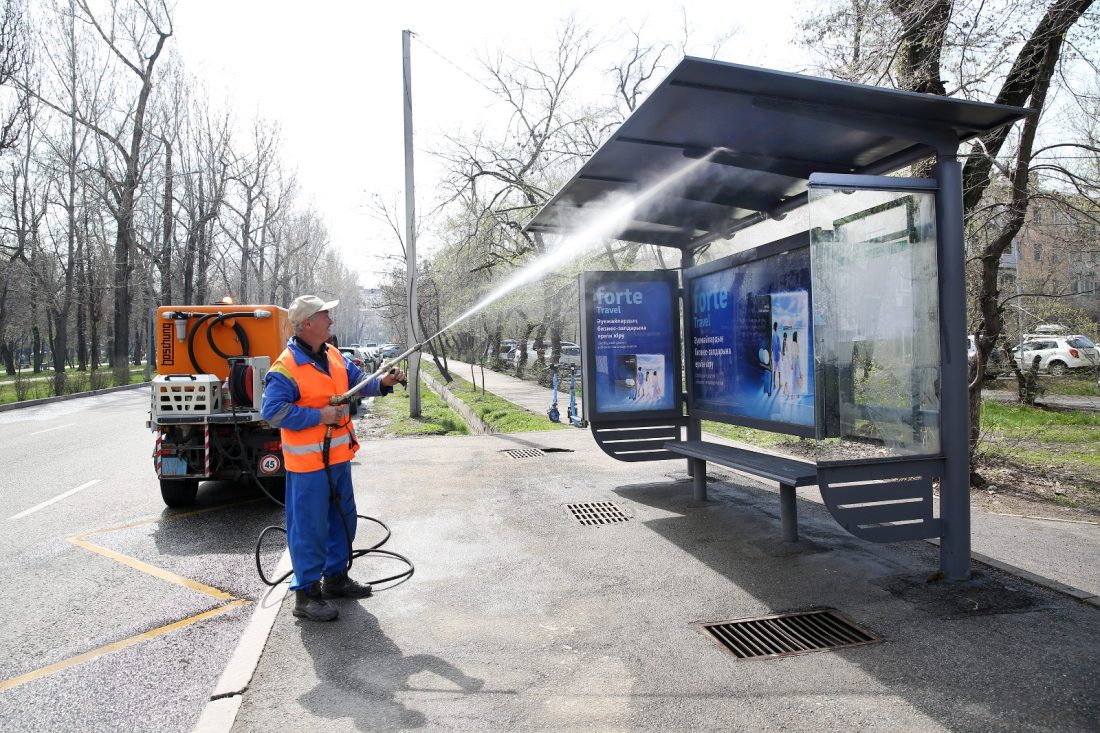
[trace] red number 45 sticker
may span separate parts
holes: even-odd
[[[266,474],[273,474],[279,472],[282,466],[281,458],[277,455],[273,454],[265,454],[260,458],[259,465],[260,472]]]

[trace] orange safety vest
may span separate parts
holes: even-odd
[[[295,402],[296,406],[319,409],[329,405],[331,396],[345,394],[349,388],[349,380],[343,357],[335,347],[327,345],[327,354],[329,365],[329,374],[325,374],[312,360],[300,365],[289,348],[283,351],[271,369],[282,372],[296,383],[301,398]],[[328,427],[324,423],[301,430],[280,429],[286,470],[301,473],[324,469],[323,443]],[[345,425],[334,427],[329,454],[329,464],[333,465],[352,460],[359,447],[352,424],[349,419]]]

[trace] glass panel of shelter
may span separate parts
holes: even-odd
[[[851,189],[814,187],[809,192],[810,245],[814,309],[814,347],[820,435],[875,442],[892,455],[936,455],[940,453],[940,330],[935,199],[933,191]]]

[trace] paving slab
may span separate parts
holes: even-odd
[[[603,455],[585,430],[525,434],[391,440],[366,445],[353,469],[360,510],[387,522],[394,533],[388,547],[409,556],[418,568],[410,581],[361,601],[340,601],[341,619],[328,625],[299,621],[284,603],[236,716],[234,730],[724,730],[1090,730],[1100,721],[1100,682],[1095,661],[1100,645],[1100,608],[979,565],[974,580],[956,584],[928,582],[938,566],[938,548],[924,542],[877,545],[848,536],[817,503],[799,500],[800,543],[782,543],[776,489],[732,473],[710,484],[710,500],[696,504],[682,461],[625,464]],[[697,623],[821,607],[835,608],[882,637],[878,644],[764,660],[738,660],[701,631]],[[587,527],[572,517],[568,504],[612,501],[629,520]],[[364,558],[352,571],[361,580],[393,573],[393,562]],[[540,447],[543,457],[515,459],[505,450]],[[366,529],[359,545],[374,542]]]

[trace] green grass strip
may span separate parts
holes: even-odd
[[[53,383],[54,374],[51,370],[34,374],[25,370],[16,376],[8,376],[0,381],[0,404],[7,404],[56,396]],[[71,369],[64,372],[65,382],[62,394],[77,394],[120,385],[109,367],[103,366],[94,372]],[[132,366],[129,370],[128,384],[145,383],[144,366]],[[155,370],[151,376],[157,376]]]
[[[981,451],[999,455],[1043,470],[1051,465],[1083,469],[1087,477],[1100,482],[1100,413],[1079,410],[1073,411],[1056,411],[1016,404],[1005,404],[984,400],[982,408],[982,432],[984,438]]]
[[[563,429],[568,427],[561,423],[553,423],[544,415],[538,415],[524,408],[487,391],[483,393],[479,387],[475,388],[473,384],[458,375],[452,369],[451,374],[453,380],[449,385],[450,392],[467,404],[497,433],[514,433]],[[420,367],[440,382],[445,381],[435,364],[427,360],[423,360]],[[563,407],[562,411],[563,417],[565,412]]]
[[[718,422],[704,420],[701,424],[702,431],[728,439],[734,440],[761,447],[772,447],[791,438],[787,435]]]
[[[461,416],[453,410],[438,396],[424,384],[420,390],[421,404],[421,417],[412,419],[409,415],[409,394],[407,390],[399,388],[389,395],[374,399],[372,413],[388,422],[383,434],[393,436],[430,436],[467,435],[469,431]]]

